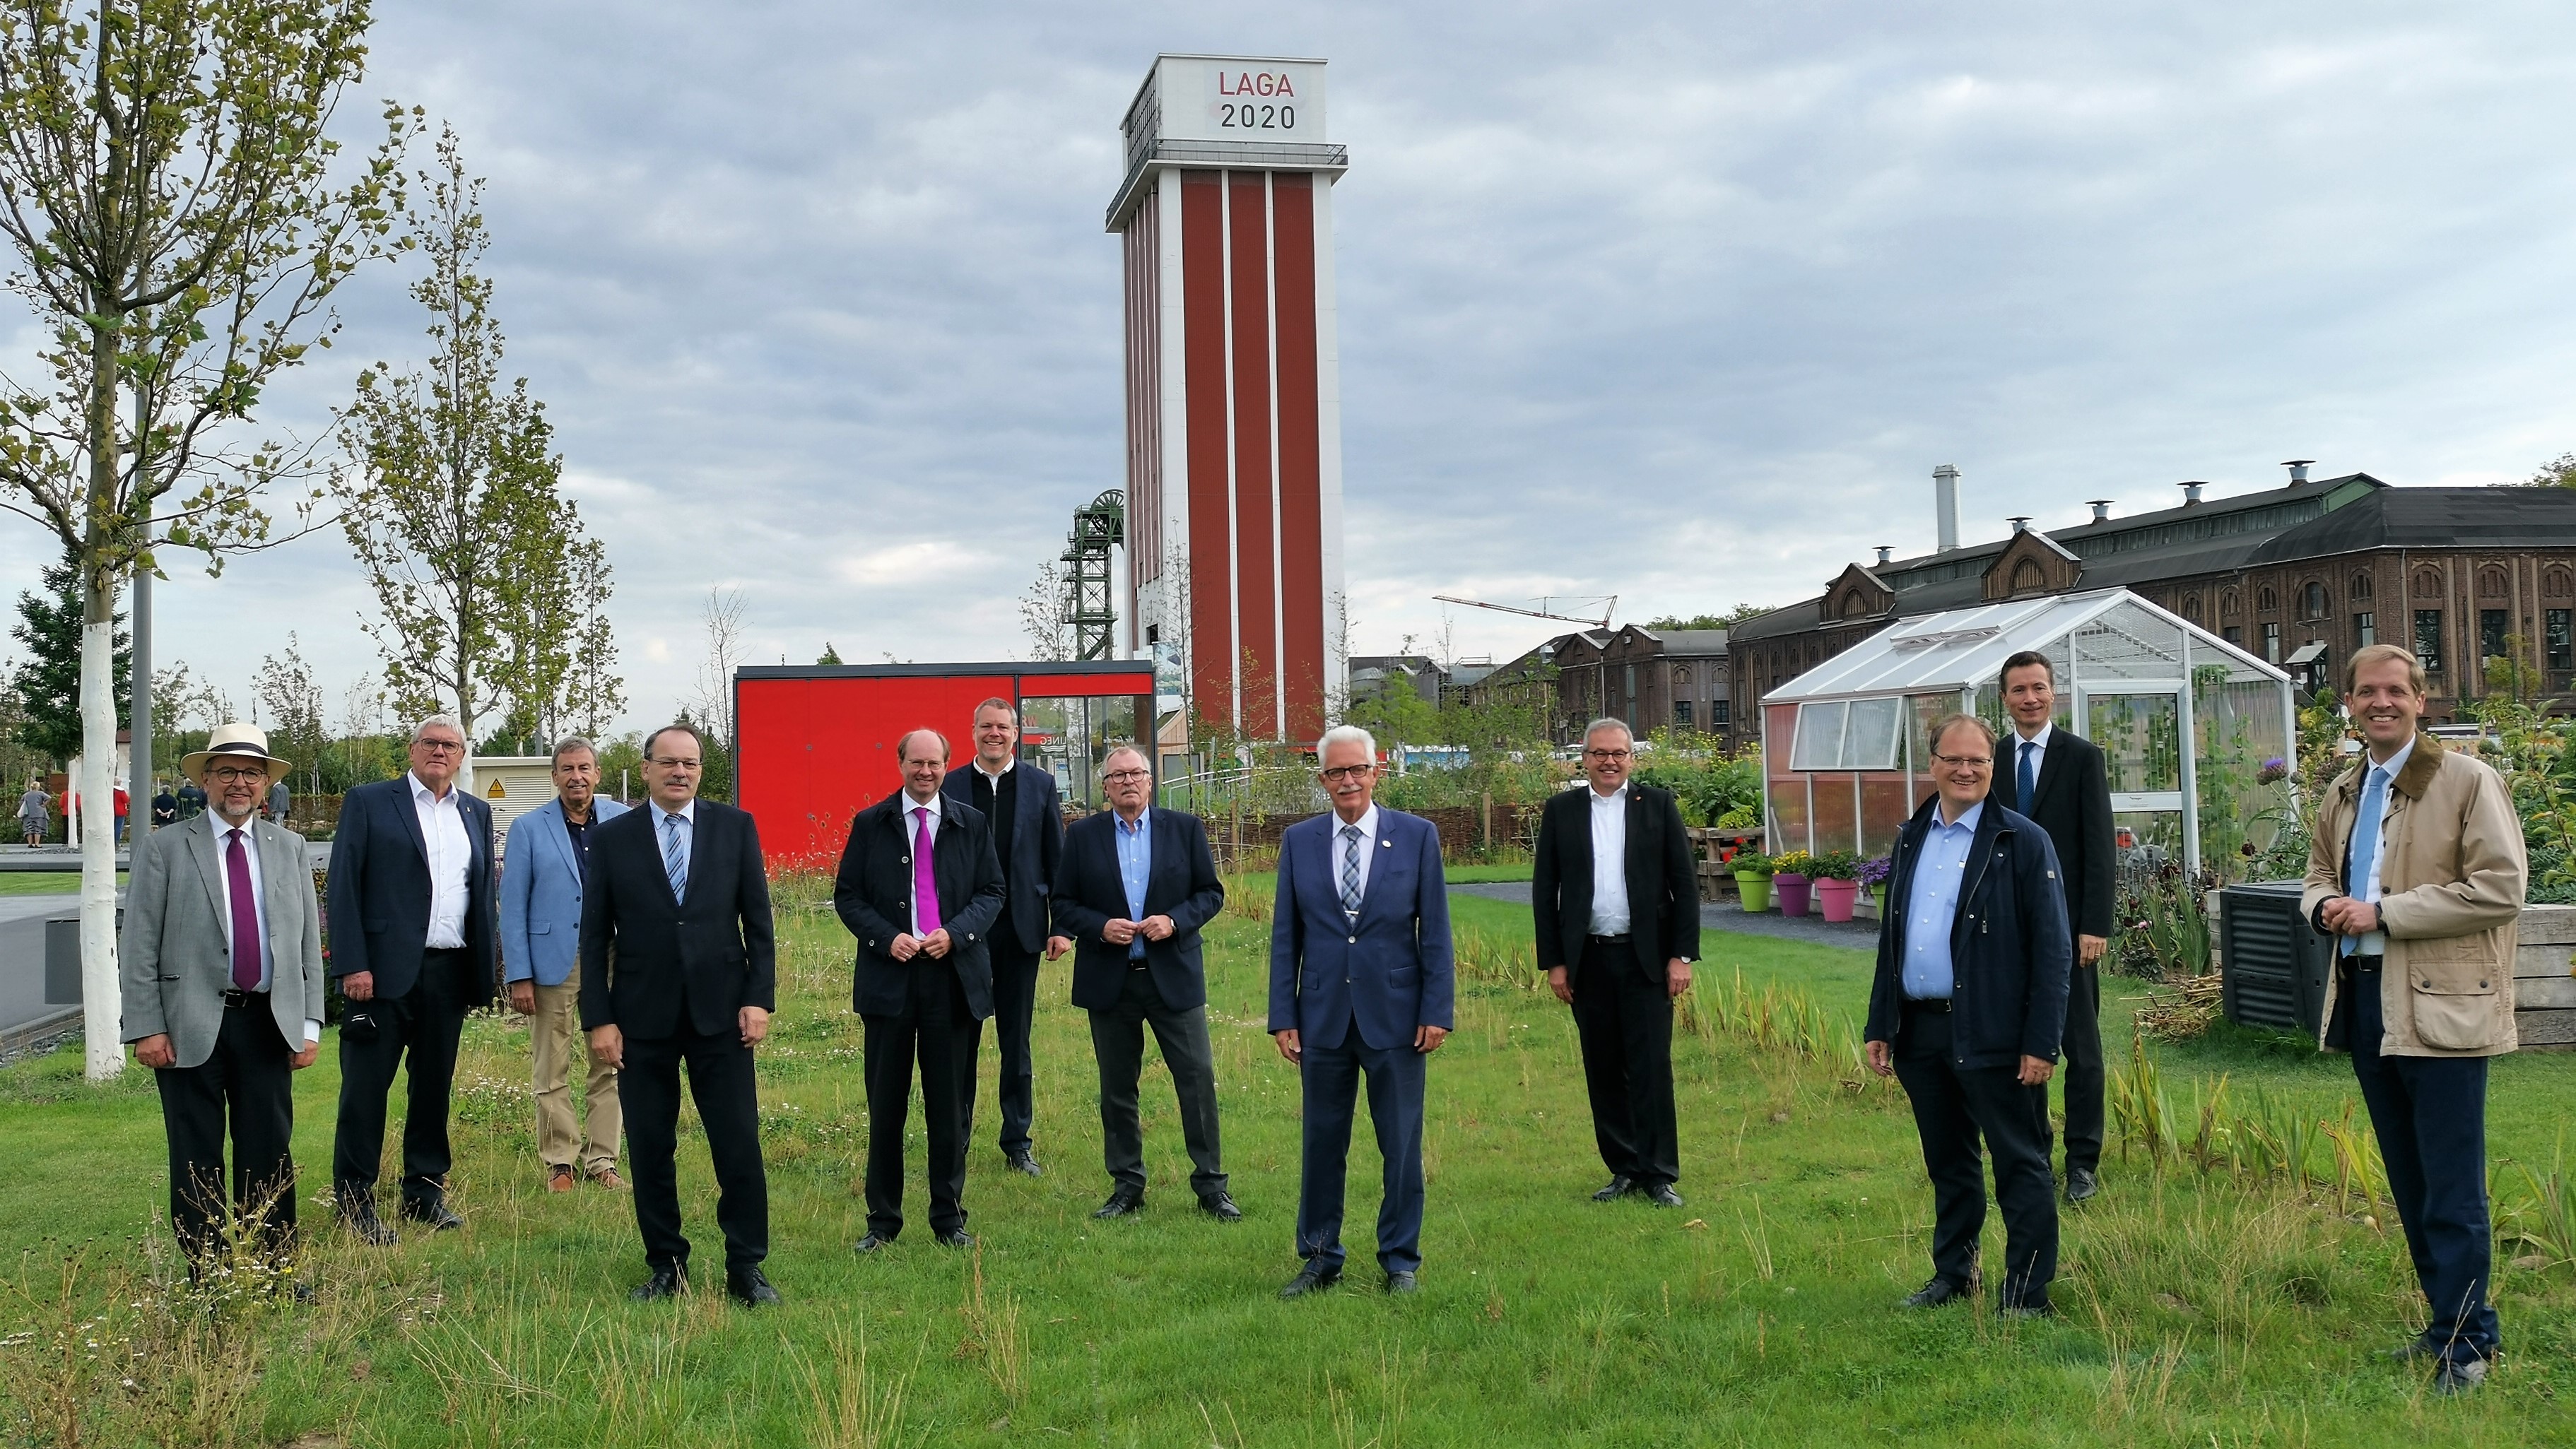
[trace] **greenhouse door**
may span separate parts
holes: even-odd
[[[2190,853],[2186,838],[2184,741],[2181,726],[2185,716],[2180,684],[2140,686],[2127,680],[2118,692],[2083,691],[2077,729],[2105,752],[2118,858],[2123,867],[2158,868],[2167,862],[2186,863]]]

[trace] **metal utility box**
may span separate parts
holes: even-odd
[[[2224,1017],[2234,1024],[2302,1032],[2313,1037],[2318,1031],[2333,960],[2334,942],[2316,933],[2300,912],[2302,885],[2297,881],[2245,883],[2223,888],[2219,918]]]

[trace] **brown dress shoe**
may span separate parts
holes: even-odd
[[[562,1193],[571,1191],[575,1184],[572,1169],[567,1166],[556,1166],[551,1169],[546,1186],[549,1193]]]
[[[614,1190],[622,1190],[627,1186],[614,1168],[608,1168],[593,1172],[588,1180],[597,1187]]]

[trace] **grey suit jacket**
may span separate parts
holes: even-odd
[[[199,1067],[211,1056],[223,1021],[222,993],[232,984],[224,923],[229,911],[229,885],[217,842],[218,818],[210,812],[147,835],[134,851],[129,878],[120,969],[124,1040],[131,1043],[165,1032],[171,1039],[177,1067]],[[271,1010],[286,1041],[300,1050],[305,1020],[324,1019],[324,973],[319,912],[304,838],[262,818],[250,825],[260,872],[272,967]]]

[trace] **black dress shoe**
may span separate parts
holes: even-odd
[[[630,1291],[630,1300],[636,1302],[650,1302],[678,1296],[687,1292],[685,1270],[675,1266],[655,1269],[647,1281]]]
[[[417,1201],[406,1201],[402,1211],[404,1217],[428,1226],[435,1231],[459,1230],[464,1224],[464,1220],[447,1207],[442,1197]]]
[[[1416,1272],[1412,1270],[1398,1270],[1385,1275],[1384,1290],[1388,1295],[1407,1295],[1419,1292]]]
[[[1684,1200],[1670,1183],[1658,1183],[1638,1190],[1653,1206],[1679,1208],[1684,1206]]]
[[[1200,1206],[1204,1212],[1222,1222],[1231,1223],[1240,1221],[1243,1215],[1227,1191],[1220,1191],[1200,1197]]]
[[[354,1210],[342,1212],[342,1222],[360,1242],[373,1246],[388,1247],[398,1243],[398,1232],[378,1217],[371,1203],[364,1203]]]
[[[1143,1204],[1143,1195],[1141,1191],[1121,1187],[1113,1191],[1111,1195],[1093,1215],[1095,1219],[1112,1219],[1141,1212]]]
[[[1592,1195],[1594,1202],[1610,1202],[1627,1195],[1636,1190],[1634,1182],[1626,1176],[1614,1176],[1609,1183]]]
[[[881,1236],[871,1231],[858,1240],[854,1245],[853,1252],[863,1255],[871,1254],[889,1247],[893,1240],[890,1236]]]
[[[1043,1169],[1027,1149],[1014,1152],[1005,1152],[1007,1169],[1033,1177],[1043,1176]]]
[[[1318,1257],[1307,1261],[1296,1276],[1280,1290],[1279,1296],[1284,1300],[1293,1300],[1334,1285],[1341,1281],[1342,1268]]]
[[[1928,1308],[1935,1307],[1969,1296],[1973,1291],[1973,1285],[1959,1283],[1949,1279],[1936,1276],[1920,1289],[1903,1300],[1903,1306],[1910,1308]]]
[[[973,1247],[976,1242],[975,1237],[963,1229],[959,1228],[934,1233],[934,1241],[941,1246],[956,1249],[965,1249]]]
[[[2066,1201],[2071,1204],[2082,1203],[2096,1196],[2101,1190],[2098,1174],[2093,1169],[2070,1169],[2068,1173],[2065,1194]]]
[[[729,1269],[727,1277],[727,1293],[737,1302],[747,1307],[781,1304],[781,1296],[757,1265]]]

